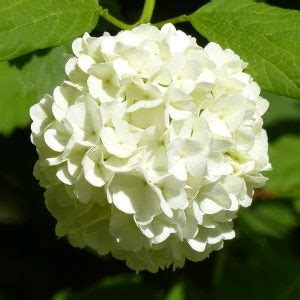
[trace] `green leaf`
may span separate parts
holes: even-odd
[[[211,290],[211,300],[227,299],[260,300],[267,300],[271,299],[278,300],[293,300],[299,298],[300,286],[300,276],[299,271],[300,265],[300,261],[298,257],[290,252],[288,256],[281,252],[277,244],[271,244],[278,252],[272,253],[270,248],[265,245],[259,251],[254,249],[249,249],[249,245],[245,247],[250,258],[239,257],[239,252],[231,254],[224,268],[223,278],[215,288]],[[283,240],[279,243],[286,244],[287,240]]]
[[[92,30],[96,25],[98,17],[97,5],[97,0],[61,0],[57,1],[47,0],[0,0],[0,61],[8,60],[30,52],[37,49],[42,49],[60,45],[65,42]]]
[[[296,213],[300,214],[300,198],[296,198],[295,200],[294,198],[294,210],[295,208]]]
[[[266,189],[272,192],[277,196],[294,198],[300,198],[300,161],[299,157],[300,149],[300,135],[285,135],[270,145],[269,151],[270,161],[274,170],[266,174],[269,178],[268,185],[267,183]]]
[[[276,95],[268,92],[263,91],[262,96],[268,100],[270,104],[268,109],[266,113],[263,117],[264,122],[264,126],[271,127],[275,126],[279,124],[290,122],[300,122],[300,104],[297,100],[281,96]]]
[[[183,283],[181,282],[177,282],[175,286],[172,287],[168,294],[166,298],[166,300],[184,300],[186,299],[185,294],[185,288]]]
[[[251,230],[255,233],[261,235],[273,237],[278,238],[283,238],[291,229],[295,228],[298,224],[297,218],[293,211],[292,207],[286,203],[282,203],[275,201],[266,203],[262,203],[253,207],[252,209],[242,211],[239,215],[239,221],[243,223],[247,226],[247,231]]]
[[[64,67],[65,63],[64,53],[68,51],[66,47],[62,46],[49,50],[42,50],[30,55],[7,62],[0,62],[0,133],[5,134],[9,134],[17,127],[22,127],[27,125],[29,121],[29,110],[30,106],[37,102],[43,97],[45,93],[51,93],[54,87],[61,83],[65,77]]]
[[[198,289],[198,287],[195,287],[190,280],[184,280],[180,279],[173,285],[167,293],[167,295],[162,299],[169,300],[185,300],[204,299],[208,299],[208,295],[202,290]]]
[[[122,299],[141,300],[139,299],[148,300],[157,300],[159,299],[156,291],[141,281],[141,277],[137,276],[121,275],[117,275],[119,276],[109,277],[104,279],[99,283],[92,287],[82,291],[77,292],[73,292],[69,290],[65,290],[61,291],[52,297],[52,300],[95,300],[104,299],[117,300]]]
[[[241,58],[249,63],[247,70],[259,84],[261,88],[279,95],[283,95],[292,98],[300,98],[300,27],[300,12],[295,10],[284,9],[248,0],[219,0],[208,4],[202,7],[190,16],[193,27],[209,40],[217,42],[223,47],[229,47],[242,57]]]
[[[53,296],[52,299],[53,300],[66,300],[70,299],[70,295],[73,293],[69,290],[64,290],[60,291]]]

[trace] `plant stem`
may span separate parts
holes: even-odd
[[[111,15],[109,13],[108,9],[106,9],[101,6],[99,6],[99,15],[112,24],[121,29],[127,30],[128,29],[132,29],[135,25],[136,24],[131,25],[123,22],[119,20]]]
[[[105,19],[112,24],[121,29],[125,30],[129,30],[141,24],[145,23],[149,23],[151,19],[155,5],[155,0],[145,0],[145,1],[142,13],[140,18],[136,23],[132,24],[128,24],[124,22],[123,22],[111,15],[110,14],[108,10],[108,9],[103,8],[100,4],[98,9],[99,11],[99,15]]]
[[[154,25],[159,28],[168,23],[176,24],[177,23],[188,22],[190,19],[190,17],[191,16],[183,14],[185,15],[182,15],[172,18],[166,20],[153,24]]]
[[[143,10],[140,18],[139,21],[141,24],[145,23],[149,23],[151,20],[153,13],[153,12],[155,5],[156,0],[145,0]]]
[[[132,24],[128,24],[116,18],[109,13],[108,9],[103,8],[100,4],[98,8],[99,14],[99,15],[105,19],[112,24],[121,29],[125,30],[129,30],[141,24],[150,22],[153,14],[153,12],[155,5],[156,0],[145,0],[143,10],[140,18],[136,23]],[[175,24],[177,23],[186,22],[190,20],[190,16],[185,14],[179,16],[162,21],[154,24],[154,26],[158,27],[159,28],[163,26],[164,24],[169,23]]]

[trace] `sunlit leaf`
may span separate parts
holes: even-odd
[[[270,178],[269,179],[266,188],[276,196],[287,197],[293,197],[300,198],[300,161],[299,157],[300,149],[300,135],[285,135],[271,144],[269,150],[270,160],[274,169],[266,175]]]
[[[30,52],[37,49],[42,49],[59,45],[82,34],[87,31],[91,31],[95,27],[98,17],[97,5],[97,0],[64,0],[56,1],[46,0],[42,1],[38,0],[0,0],[0,61],[11,59]]]

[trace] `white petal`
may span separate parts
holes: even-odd
[[[59,168],[56,174],[59,180],[68,185],[72,185],[74,183],[74,179],[70,174],[68,171],[67,166],[65,163],[63,166]]]
[[[57,152],[61,152],[64,150],[69,138],[69,134],[68,133],[63,126],[59,123],[54,123],[50,128],[46,130],[44,134],[45,142],[51,149]]]
[[[113,173],[108,170],[107,171],[103,165],[103,153],[100,148],[96,148],[88,152],[83,160],[83,165],[84,175],[87,181],[91,184],[95,186],[100,187],[102,186],[112,177]]]
[[[186,181],[187,177],[187,174],[185,164],[183,160],[180,160],[174,164],[175,165],[171,164],[170,163],[169,172],[175,176],[175,178],[176,178],[181,181]]]
[[[112,200],[116,207],[122,211],[128,214],[136,214],[136,219],[143,221],[151,219],[160,209],[159,200],[158,195],[154,191],[149,185],[143,177],[125,174],[116,174],[111,182],[109,187],[109,191],[111,195]]]
[[[197,239],[190,239],[186,241],[188,242],[188,244],[195,250],[199,252],[203,252],[205,250],[206,246],[206,242],[205,240]]]
[[[87,55],[80,55],[78,59],[77,63],[79,67],[83,72],[88,73],[89,68],[95,63],[95,60],[89,56]]]
[[[90,200],[92,196],[92,187],[85,179],[83,175],[81,175],[77,181],[76,185],[76,189],[75,191],[79,201],[83,203],[88,203]]]

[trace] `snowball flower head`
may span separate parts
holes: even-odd
[[[97,39],[86,34],[73,42],[73,55],[66,64],[67,80],[54,89],[53,95],[47,95],[29,111],[32,119],[32,141],[36,146],[39,156],[34,171],[42,186],[46,188],[45,196],[47,208],[57,220],[56,230],[57,236],[67,236],[72,245],[79,247],[89,246],[101,255],[110,253],[118,259],[125,260],[130,269],[155,271],[171,266],[182,267],[186,260],[199,261],[209,256],[212,251],[221,249],[225,240],[234,238],[233,221],[240,207],[246,207],[251,204],[254,188],[263,186],[266,180],[260,172],[270,169],[267,151],[268,145],[266,132],[262,127],[262,116],[268,108],[268,102],[260,96],[260,88],[244,70],[246,64],[230,49],[223,50],[217,43],[210,43],[204,48],[200,47],[194,38],[168,24],[160,29],[150,25],[142,25],[129,31],[121,31],[115,37],[106,33]]]

